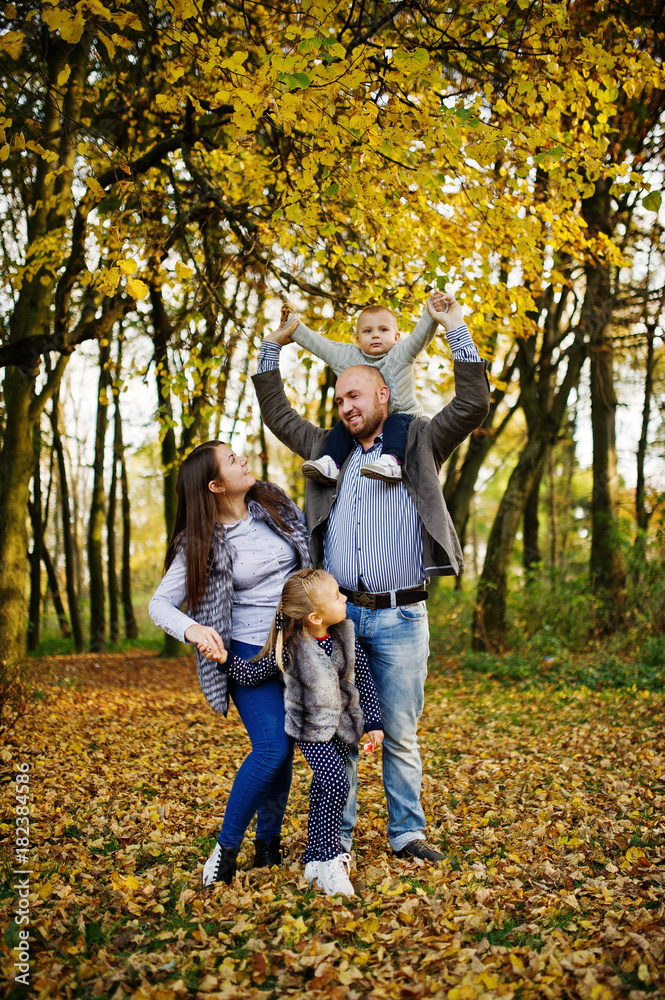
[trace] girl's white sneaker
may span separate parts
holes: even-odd
[[[350,897],[356,894],[348,876],[350,869],[351,855],[344,853],[329,861],[309,862],[305,867],[305,877],[309,881],[315,880],[318,886],[329,896],[339,894]]]

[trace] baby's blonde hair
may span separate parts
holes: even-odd
[[[372,315],[380,311],[384,311],[390,314],[394,321],[396,329],[398,329],[398,325],[397,318],[392,309],[379,303],[375,303],[364,307],[357,316],[356,325],[358,331],[360,328],[360,322],[363,315],[368,314]]]
[[[327,580],[332,578],[328,573],[320,569],[304,569],[296,572],[285,583],[273,622],[265,644],[256,659],[263,657],[274,649],[276,661],[280,669],[284,671],[284,653],[290,639],[297,632],[305,632],[307,617],[319,609],[318,598],[322,584]],[[276,627],[280,621],[280,628]]]

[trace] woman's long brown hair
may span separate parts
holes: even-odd
[[[214,440],[206,442],[193,450],[185,459],[180,468],[176,483],[177,507],[173,531],[167,549],[164,566],[166,572],[183,545],[186,571],[186,603],[193,614],[196,610],[205,590],[211,561],[213,541],[217,524],[217,505],[215,496],[208,488],[208,482],[220,479],[216,448],[226,442]],[[291,504],[285,494],[275,494],[275,488],[266,483],[257,482],[248,491],[247,498],[257,501],[281,529],[289,533],[293,530],[285,518]]]

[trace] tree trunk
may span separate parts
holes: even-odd
[[[131,566],[131,531],[130,504],[127,471],[124,450],[121,438],[121,454],[120,459],[121,471],[122,514],[123,524],[121,590],[124,624],[126,638],[132,640],[138,638],[138,628],[132,603]]]
[[[523,565],[526,575],[527,583],[537,569],[542,560],[539,542],[539,502],[540,486],[545,460],[544,458],[541,468],[541,475],[535,481],[527,497],[524,509],[523,524]]]
[[[79,609],[76,579],[76,570],[71,516],[64,450],[58,427],[58,398],[54,398],[50,419],[52,427],[53,439],[58,465],[60,491],[60,502],[62,518],[63,546],[65,556],[66,578],[66,585],[72,632],[74,639],[75,651],[80,654],[85,649]]]
[[[507,590],[507,572],[517,529],[528,499],[541,476],[548,443],[547,435],[543,432],[527,442],[511,475],[493,524],[488,542],[485,560],[477,591],[473,628],[473,649],[500,653],[504,643]]]
[[[33,546],[29,556],[30,564],[30,591],[27,642],[27,649],[31,652],[36,651],[39,645],[40,633],[41,593],[41,570],[43,546],[43,532],[41,474],[40,464],[41,456],[41,426],[38,422],[33,429],[33,447],[35,459],[33,482],[33,497],[29,507],[29,512],[32,530]]]
[[[122,520],[123,529],[122,534],[121,597],[125,637],[130,640],[138,638],[138,629],[132,603],[131,570],[131,517],[127,470],[125,456],[119,386],[122,368],[123,333],[119,330],[119,344],[117,366],[117,378],[114,387],[115,410],[114,421],[114,461],[116,469],[119,462],[120,472]]]
[[[633,561],[635,582],[639,582],[642,574],[642,568],[646,558],[646,546],[650,512],[647,508],[646,499],[644,466],[646,456],[653,383],[655,325],[647,322],[647,350],[641,430],[636,456],[636,482],[635,501],[636,531],[634,543],[634,556]]]
[[[0,658],[15,662],[25,651],[27,611],[26,598],[28,575],[26,515],[29,505],[29,489],[34,470],[33,430],[46,404],[56,390],[68,359],[62,354],[55,370],[37,395],[39,365],[7,368],[4,379],[5,424],[0,464]],[[75,123],[80,120],[80,107],[90,36],[85,32],[82,41],[72,46],[54,38],[49,41],[46,89],[40,141],[42,146],[56,155],[61,168],[56,173],[44,157],[39,159],[30,189],[31,203],[27,223],[27,259],[44,238],[63,229],[71,207],[71,191],[76,154]],[[49,331],[56,279],[50,268],[38,267],[26,272],[9,323],[8,343],[14,344]],[[58,83],[58,77],[67,64],[72,70],[66,87]],[[68,122],[68,129],[62,129],[62,117]]]
[[[269,455],[265,431],[265,425],[262,417],[259,414],[259,436],[261,452],[260,451],[261,469],[261,477],[263,481],[267,481],[269,477]]]
[[[596,309],[589,331],[591,418],[593,442],[593,484],[591,502],[591,532],[590,576],[593,592],[601,597],[601,602],[610,613],[602,627],[616,628],[622,618],[626,581],[625,566],[618,535],[618,512],[619,494],[616,461],[615,417],[617,403],[614,389],[613,352],[610,324],[614,302],[610,279],[610,272],[608,263],[591,261],[585,265],[587,295],[595,299]],[[611,181],[602,178],[596,183],[592,196],[582,201],[582,213],[591,236],[609,234],[611,211]]]
[[[479,580],[473,623],[473,646],[475,650],[499,651],[503,648],[506,624],[507,575],[517,530],[529,496],[541,478],[548,449],[552,447],[565,414],[569,393],[577,383],[585,355],[586,333],[595,305],[590,294],[585,299],[574,342],[567,353],[567,367],[556,393],[552,394],[553,371],[549,363],[543,367],[539,386],[535,379],[536,367],[533,363],[534,344],[521,345],[521,397],[529,431],[529,438],[519,457],[499,506],[490,534],[482,573]],[[544,341],[541,359],[550,357],[549,343]]]
[[[54,565],[48,550],[43,545],[42,550],[42,559],[46,570],[48,583],[48,594],[51,598],[58,621],[60,636],[63,638],[71,638],[72,634],[60,593],[58,581]]]
[[[158,413],[162,426],[161,457],[162,461],[164,514],[167,538],[170,538],[175,521],[177,498],[175,487],[177,476],[177,448],[172,409],[168,387],[169,362],[168,351],[172,330],[163,302],[161,293],[155,284],[150,284],[150,298],[154,331],[154,350],[158,404]],[[178,640],[165,633],[162,652],[163,656],[177,656],[181,651],[181,645]]]
[[[604,598],[607,608],[611,613],[606,625],[615,629],[621,622],[625,598],[626,578],[625,565],[618,532],[619,508],[619,489],[616,456],[615,419],[617,402],[614,388],[613,365],[613,347],[608,322],[609,312],[605,322],[600,324],[590,344],[591,417],[593,438],[593,487],[590,511],[592,531],[590,566],[590,573],[593,592]],[[599,302],[607,303],[611,297],[606,268],[596,268],[595,273],[599,282]]]
[[[110,340],[104,336],[100,342],[99,362],[100,368],[95,442],[93,483],[87,542],[89,577],[90,617],[90,640],[89,647],[91,652],[104,652],[106,647],[104,567],[103,562],[103,532],[105,516],[104,463],[105,440],[108,420],[108,393],[111,380],[109,367],[110,353]]]
[[[549,453],[548,462],[549,493],[550,501],[550,580],[555,581],[558,566],[558,510],[556,484],[556,460],[555,449],[551,448]]]
[[[490,451],[508,424],[519,404],[515,404],[503,418],[498,427],[494,428],[498,407],[504,398],[513,376],[516,365],[515,355],[507,359],[498,381],[505,384],[505,388],[493,389],[489,413],[481,426],[469,436],[467,448],[461,466],[459,466],[459,448],[449,460],[443,491],[446,504],[463,548],[471,503],[474,496],[479,473]]]
[[[107,567],[109,602],[109,634],[111,643],[117,644],[119,637],[119,592],[116,562],[116,515],[118,454],[117,453],[118,405],[117,395],[114,390],[115,405],[114,422],[114,434],[111,479],[109,490],[106,524],[107,534]]]

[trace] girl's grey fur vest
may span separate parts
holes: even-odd
[[[364,730],[364,720],[355,683],[355,636],[353,623],[346,619],[330,628],[333,649],[330,658],[312,636],[299,632],[289,640],[289,659],[285,666],[285,732],[297,740],[307,742],[327,742],[335,735],[350,744],[359,739]]]
[[[210,566],[206,588],[193,618],[200,624],[213,627],[220,635],[227,650],[232,636],[233,564],[232,549],[220,524],[214,535],[210,556]],[[247,505],[253,517],[266,523],[273,532],[292,546],[298,557],[298,568],[310,568],[312,564],[309,551],[309,540],[302,513],[279,487],[265,483],[273,491],[289,501],[289,513],[282,515],[289,527],[293,529],[291,533],[282,530],[259,503],[250,498]],[[219,669],[215,661],[208,661],[196,648],[197,672],[203,694],[214,711],[226,715],[228,711],[228,697],[227,674]]]

